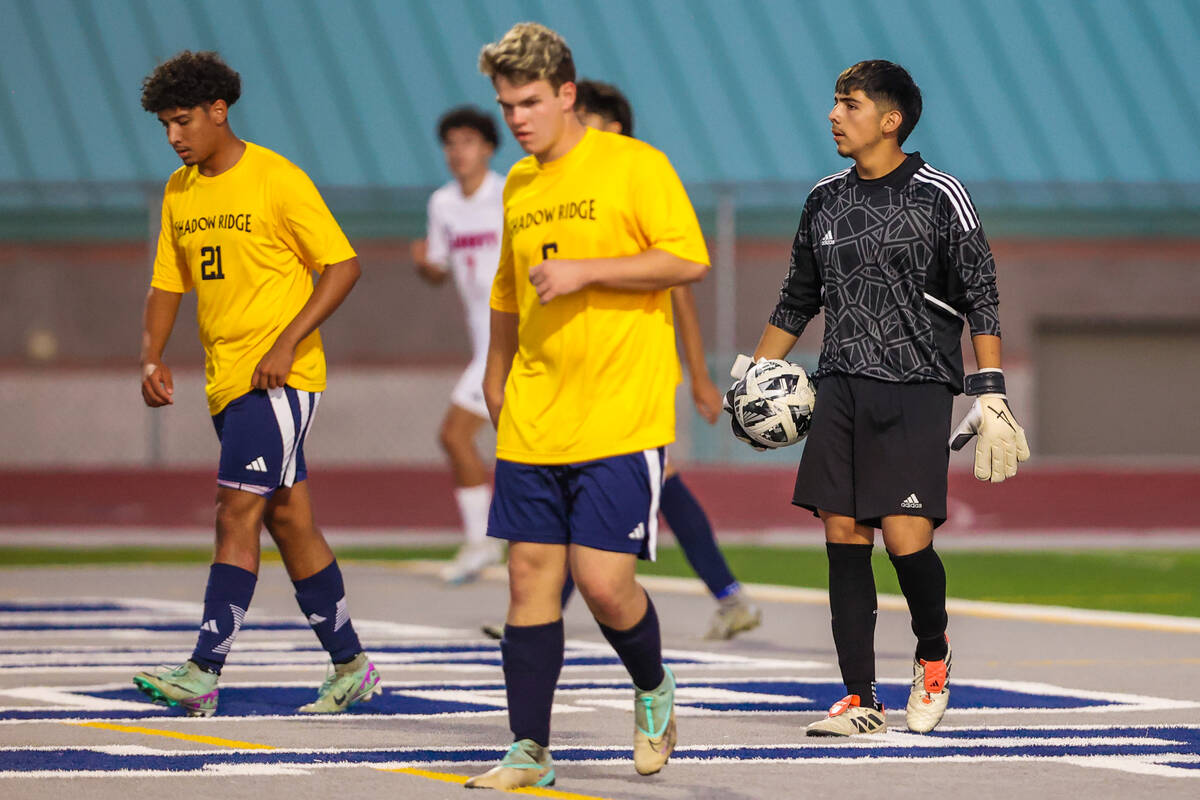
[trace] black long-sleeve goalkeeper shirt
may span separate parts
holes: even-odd
[[[917,152],[886,176],[873,180],[861,180],[853,168],[822,179],[812,190],[804,206],[792,250],[789,271],[769,323],[797,336],[824,306],[825,332],[816,376],[839,373],[901,383],[942,382],[961,392],[963,371],[960,341],[965,318],[972,334],[1000,335],[994,259],[969,195],[959,180],[926,164]]]

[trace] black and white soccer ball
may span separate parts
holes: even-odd
[[[809,433],[815,400],[815,391],[802,367],[783,360],[761,359],[749,367],[745,375],[732,389],[730,401],[733,417],[752,441],[766,448],[779,448],[797,443]]]

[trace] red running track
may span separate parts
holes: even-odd
[[[946,528],[985,533],[1055,529],[1121,532],[1182,529],[1195,530],[1194,499],[1200,496],[1200,471],[1027,468],[1018,478],[995,486],[978,482],[965,472],[950,474],[950,520]],[[205,470],[174,471],[106,470],[102,471],[30,472],[0,471],[0,526],[134,526],[170,528],[210,526],[216,474]],[[453,528],[458,526],[449,472],[439,469],[401,468],[373,469],[321,469],[310,480],[318,520],[325,527],[417,528]],[[810,514],[790,505],[793,468],[689,467],[683,477],[704,505],[718,531],[756,532],[774,528],[817,527]]]

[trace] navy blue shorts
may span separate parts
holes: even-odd
[[[495,489],[489,515],[488,535],[505,540],[556,544],[577,544],[601,550],[636,554],[640,558],[655,560],[657,529],[665,449],[657,448],[644,451],[586,462],[563,465],[531,465],[497,459],[495,470]]]
[[[321,394],[303,391],[287,386],[281,389],[254,390],[234,400],[212,418],[221,447],[218,475],[218,485],[250,492],[269,497],[280,487],[289,487],[307,478],[303,445],[316,413]]]

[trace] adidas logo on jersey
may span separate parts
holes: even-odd
[[[923,508],[923,505],[914,493],[911,493],[901,504],[902,508],[918,509]]]
[[[254,460],[246,464],[244,468],[250,471],[263,472],[267,472],[267,467],[264,458],[260,456]]]
[[[835,239],[830,228],[822,238],[819,243],[820,246],[830,246],[835,244]]]
[[[218,625],[215,619],[209,619],[201,625],[201,630],[213,633],[219,633]]]
[[[632,540],[641,540],[645,539],[645,523],[640,523],[628,534],[628,538]]]

